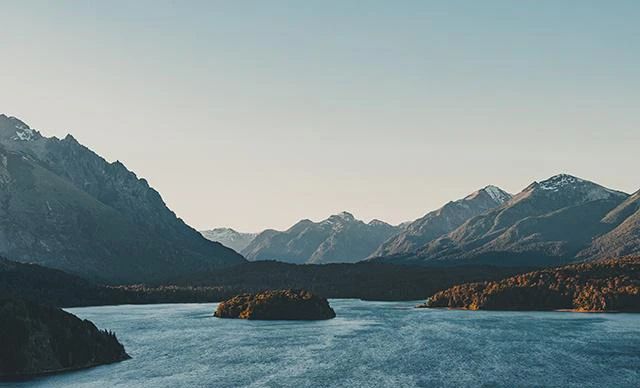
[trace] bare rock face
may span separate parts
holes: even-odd
[[[0,114],[0,239],[0,255],[19,262],[34,263],[72,273],[91,280],[115,284],[149,282],[173,276],[189,275],[244,263],[244,258],[232,250],[217,243],[209,241],[182,221],[167,207],[159,193],[119,162],[110,163],[69,136],[63,139],[44,137],[20,120]]]
[[[334,311],[329,305],[327,300],[304,290],[287,289],[266,291],[255,294],[244,294],[236,296],[219,304],[214,316],[220,318],[234,318],[256,320],[322,320],[331,319],[336,316]]]

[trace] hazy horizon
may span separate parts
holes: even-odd
[[[534,181],[565,172],[629,194],[640,189],[637,179],[640,107],[640,2],[624,1],[612,3],[543,1],[518,5],[506,1],[429,3],[343,2],[189,2],[151,1],[98,3],[24,1],[3,6],[3,26],[12,33],[2,37],[0,112],[17,117],[47,136],[63,137],[68,133],[109,161],[119,160],[158,190],[169,207],[196,230],[229,227],[246,232],[287,228],[302,218],[317,221],[344,210],[366,221],[375,218],[394,224],[414,219],[485,186],[494,185],[515,194]]]

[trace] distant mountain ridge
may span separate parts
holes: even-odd
[[[319,222],[302,220],[285,231],[267,230],[259,234],[244,234],[225,228],[202,232],[212,240],[221,241],[230,248],[209,240],[187,225],[166,206],[159,193],[118,161],[109,163],[69,135],[62,139],[46,137],[17,118],[0,115],[0,255],[22,262],[31,262],[58,269],[102,283],[125,283],[156,282],[172,277],[212,271],[246,262],[237,250],[251,260],[275,260],[299,264],[351,263],[367,259],[398,264],[444,266],[457,265],[546,266],[640,253],[640,192],[629,195],[568,174],[560,174],[540,182],[533,182],[514,197],[495,186],[488,186],[409,223],[393,226],[377,219],[365,224],[346,211]]]
[[[487,186],[459,200],[449,202],[439,209],[428,213],[424,216],[406,225],[403,230],[383,243],[370,257],[390,256],[410,253],[422,247],[428,243],[458,227],[469,219],[501,205],[512,198],[510,194],[495,186]]]
[[[639,190],[605,216],[601,222],[613,228],[610,231],[594,239],[590,246],[585,249],[578,254],[578,258],[584,260],[589,260],[600,259],[608,257],[618,257],[630,255],[636,256],[640,255],[640,192]]]
[[[199,232],[208,240],[218,242],[228,247],[233,249],[237,252],[240,252],[248,246],[259,233],[246,233],[238,232],[231,228],[216,228],[209,230],[204,230]]]
[[[559,174],[541,182],[533,183],[502,205],[481,215],[472,218],[454,230],[410,254],[384,258],[381,261],[409,264],[432,265],[472,264],[519,265],[553,265],[577,260],[580,251],[589,246],[595,238],[608,232],[615,226],[602,222],[604,217],[628,198],[628,194],[609,189],[589,181],[565,174]]]
[[[120,162],[109,163],[79,143],[70,135],[62,139],[45,137],[17,118],[0,115],[0,255],[19,261],[33,262],[106,282],[142,282],[202,270],[208,270],[244,262],[243,258],[232,250],[205,239],[168,209],[159,194],[143,179],[139,179]]]
[[[241,253],[249,260],[275,260],[298,264],[308,263],[312,264],[356,262],[368,257],[381,243],[399,231],[399,227],[395,227],[379,220],[372,220],[368,224],[356,219],[351,213],[343,212],[316,223],[309,220],[302,220],[285,231],[266,230],[258,235]]]

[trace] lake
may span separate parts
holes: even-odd
[[[330,300],[338,316],[334,320],[310,322],[224,320],[211,317],[217,304],[187,304],[91,307],[67,309],[72,313],[92,321],[99,327],[114,330],[133,359],[124,362],[66,374],[46,377],[26,382],[0,385],[15,387],[239,387],[526,387],[640,387],[640,314],[586,314],[559,312],[499,312],[414,309],[415,302],[367,302],[356,300]]]

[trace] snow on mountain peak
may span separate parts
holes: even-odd
[[[496,186],[491,185],[487,185],[483,190],[493,199],[498,203],[503,204],[501,203],[507,202],[510,198],[511,200],[511,195],[502,190]]]
[[[20,141],[30,141],[34,140],[36,136],[36,132],[34,130],[27,126],[23,124],[17,124],[16,127],[16,134],[13,138],[13,140]]]
[[[609,189],[590,181],[566,174],[559,174],[537,184],[534,183],[531,187],[531,189],[537,189],[542,192],[554,195],[558,193],[566,191],[579,192],[585,200],[590,201],[614,198],[622,198],[628,196],[625,193]]]
[[[493,200],[499,204],[506,202],[511,199],[512,195],[504,191],[496,186],[490,185],[474,192],[466,197],[462,200],[455,202],[459,203],[464,204],[464,201],[469,200],[475,199],[482,193],[489,195]]]
[[[7,139],[10,139],[14,141],[31,141],[36,139],[40,136],[38,132],[32,129],[26,124],[22,121],[15,117],[2,114],[0,117],[0,128],[2,132],[2,136]]]
[[[31,141],[37,138],[38,132],[28,127],[28,125],[17,119],[15,119],[15,126],[16,134],[10,139],[17,141]]]
[[[571,175],[565,174],[559,174],[539,183],[539,189],[547,191],[557,191],[562,188],[567,186],[574,185],[585,182],[585,181],[581,179]]]

